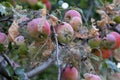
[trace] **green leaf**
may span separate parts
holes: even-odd
[[[108,68],[107,64],[106,64],[104,60],[103,63],[102,61],[99,68],[100,70],[101,71]]]
[[[25,78],[24,69],[22,67],[17,67],[15,70],[15,74],[21,79],[19,80],[24,80]]]
[[[14,71],[12,67],[8,65],[9,66],[6,66],[5,70],[6,70],[9,75],[9,76],[13,76],[14,75]]]
[[[2,52],[6,49],[4,49],[4,45],[2,44],[0,44],[0,52]]]
[[[12,50],[13,49],[12,44],[13,43],[9,42],[8,47],[9,50]]]
[[[2,2],[2,5],[6,7],[10,8],[14,7],[8,2]]]
[[[1,4],[0,5],[0,11],[1,15],[7,14],[6,9],[6,7]]]
[[[112,0],[108,0],[106,1],[112,3],[114,1]]]
[[[115,71],[119,72],[120,70],[120,69],[118,69],[116,64],[113,62],[109,60],[107,60],[105,61],[108,66],[108,68],[110,68],[114,70]]]
[[[13,48],[13,53],[20,55],[20,56],[25,55],[26,55],[27,51],[27,45],[25,44],[21,45],[17,45],[19,46],[15,45],[13,46],[14,50]]]
[[[100,61],[99,57],[95,55],[90,57],[92,58],[91,59],[95,60],[96,61]]]
[[[0,57],[0,62],[2,62],[3,61],[3,57],[1,55]]]

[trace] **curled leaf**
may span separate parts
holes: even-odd
[[[58,23],[58,18],[53,15],[50,15],[50,20],[53,26],[56,26]]]
[[[19,27],[16,21],[13,21],[13,22],[8,31],[8,36],[11,42],[12,40],[14,43],[15,38],[19,35],[18,27],[19,29]]]

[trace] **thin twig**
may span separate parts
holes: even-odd
[[[14,66],[14,62],[10,60],[8,56],[5,54],[2,55],[9,65],[14,69],[17,67]],[[26,72],[25,74],[24,72],[25,78],[24,80],[29,80],[27,74],[26,76]],[[11,78],[8,80],[13,80]],[[16,75],[16,74],[15,73],[15,75]]]
[[[11,67],[15,67],[13,65],[13,63],[6,54],[4,54],[2,55],[7,62]]]
[[[50,59],[46,62],[45,62],[41,65],[40,65],[34,69],[26,73],[29,78],[31,78],[35,76],[50,66],[55,60],[54,59]]]
[[[10,75],[9,74],[6,70],[7,69],[5,69],[7,65],[6,64],[4,60],[1,62],[0,63],[0,74],[2,78],[2,80],[4,80],[6,78],[8,80],[12,80]]]
[[[4,21],[8,21],[12,19],[13,17],[13,15],[9,15],[11,16],[7,16],[0,18],[0,22]]]
[[[58,79],[56,80],[60,80],[61,76],[61,68],[59,62],[59,57],[58,59],[59,55],[59,52],[58,54],[59,49],[58,44],[57,35],[54,27],[52,26],[51,25],[52,28],[55,41],[56,45],[56,58],[58,66]]]
[[[1,76],[1,79],[3,80],[7,80],[5,77]]]
[[[49,60],[45,62],[32,70],[28,72],[26,72],[26,75],[30,78],[31,78],[42,72],[44,70],[54,63],[56,60],[55,58],[49,58],[51,59],[47,59]],[[56,49],[53,53],[54,56],[56,53]],[[58,55],[61,51],[62,50],[58,50]],[[61,48],[60,47],[60,49],[61,49]]]

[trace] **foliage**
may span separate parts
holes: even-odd
[[[117,66],[120,60],[120,30],[118,24],[119,24],[120,10],[119,6],[120,2],[119,0],[68,0],[64,0],[63,3],[65,2],[69,4],[69,6],[66,10],[61,7],[62,4],[58,4],[58,2],[63,0],[49,0],[52,6],[52,7],[48,9],[46,5],[40,0],[34,5],[30,5],[32,4],[28,2],[24,2],[27,0],[15,0],[17,1],[9,0],[3,0],[5,1],[0,1],[0,32],[2,32],[6,34],[7,35],[7,39],[0,44],[0,75],[4,76],[5,77],[9,80],[28,80],[28,78],[32,80],[56,80],[60,78],[62,73],[67,65],[74,66],[78,71],[80,75],[79,75],[81,79],[87,78],[83,75],[86,73],[90,73],[99,75],[102,79],[107,80],[109,79],[106,79],[114,73],[118,72],[120,72],[120,70]],[[65,13],[69,10],[74,10],[78,11],[79,14],[80,12],[81,18],[79,15],[81,21],[78,26],[79,26],[78,30],[73,32],[74,36],[68,36],[67,29],[69,33],[70,31],[66,28],[70,28],[71,27],[64,28],[59,31],[57,31],[61,28],[57,25],[62,25],[66,23],[64,22],[70,22],[65,19]],[[115,48],[106,49],[101,43],[110,32],[118,32],[118,37],[114,36],[116,39],[115,43],[118,44],[119,48],[115,49]],[[47,20],[51,26],[50,25],[51,30],[51,34],[45,37],[43,41],[44,34],[48,32],[46,27],[46,32],[43,32],[42,28],[44,27],[45,20]],[[42,21],[40,21],[40,24],[34,27],[31,28],[33,29],[28,30],[28,23],[31,22],[32,27],[36,22],[33,25],[31,21],[37,18],[42,18]],[[68,41],[64,43],[64,41],[61,43],[59,39],[63,40],[62,39],[61,37],[65,37],[65,39],[72,37],[68,43]],[[35,38],[29,34],[31,30],[35,30],[30,33],[35,35]],[[108,53],[107,51],[108,49],[111,53],[110,55],[105,55]],[[95,52],[99,52],[99,56]],[[107,58],[103,58],[104,54]],[[115,47],[114,43],[112,47]],[[100,38],[98,42],[98,37]],[[60,38],[57,37],[60,35]],[[104,51],[102,50],[104,47]],[[71,16],[74,17],[74,15]],[[21,36],[23,37],[18,37]]]

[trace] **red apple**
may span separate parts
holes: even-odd
[[[33,38],[37,40],[44,40],[45,39],[50,35],[51,31],[49,22],[45,19],[41,18],[38,18],[34,19],[28,23],[27,28],[29,35]]]
[[[74,33],[72,26],[68,23],[64,22],[63,23],[57,26],[56,29],[57,36],[59,43],[70,43],[68,42],[72,41]]]
[[[69,21],[71,22],[69,22],[72,27],[73,27],[74,31],[78,31],[76,32],[80,31],[80,29],[82,25],[82,21],[80,17],[74,17]]]
[[[0,32],[0,44],[3,44],[7,38],[7,35],[4,33]]]
[[[47,10],[51,10],[51,5],[50,1],[48,1],[44,3],[47,9]]]
[[[120,34],[116,32],[112,32],[109,34],[112,34],[116,39],[116,41],[114,49],[116,49],[120,47]]]
[[[85,75],[84,73],[85,80],[102,80],[99,76],[94,74],[86,73]]]
[[[65,14],[64,18],[66,22],[68,22],[74,17],[80,17],[81,19],[81,16],[79,12],[75,10],[68,10]]]
[[[113,49],[115,46],[116,40],[115,36],[114,36],[111,34],[107,34],[106,37],[105,36],[101,42],[101,46],[108,49]]]
[[[79,77],[80,76],[77,69],[74,67],[67,66],[62,72],[61,76],[61,80],[80,80]]]
[[[104,59],[107,59],[111,57],[112,51],[110,49],[100,48],[101,51],[97,50],[99,49],[95,49],[91,52],[93,53],[97,56],[100,57],[102,55],[103,60]]]

